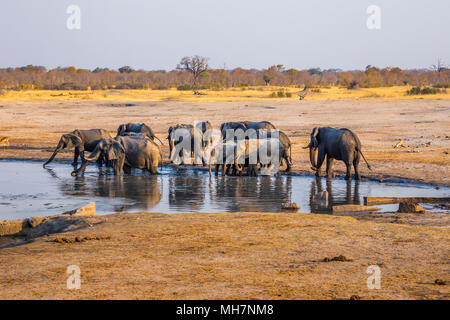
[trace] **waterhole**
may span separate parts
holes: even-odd
[[[74,177],[70,174],[74,167],[69,164],[53,163],[44,170],[41,162],[31,161],[6,161],[0,161],[0,220],[13,219],[21,219],[33,216],[48,216],[65,212],[95,201],[98,214],[139,211],[170,213],[201,212],[280,212],[284,202],[293,201],[300,205],[300,212],[309,213],[331,213],[331,206],[343,204],[363,204],[363,196],[432,197],[449,197],[450,188],[421,184],[397,183],[383,183],[368,181],[354,181],[348,182],[342,179],[319,179],[313,176],[292,176],[282,175],[278,177],[258,176],[260,177],[209,176],[209,172],[195,168],[184,170],[168,166],[160,168],[160,175],[154,175],[135,169],[130,175],[114,176],[110,169],[99,168],[94,164],[88,166],[84,175]],[[313,201],[312,195],[325,190],[329,192],[329,203],[326,208]],[[396,211],[399,205],[383,205],[381,211]]]

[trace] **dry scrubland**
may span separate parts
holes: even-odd
[[[0,95],[0,100],[98,100],[107,101],[111,100],[118,101],[171,101],[214,102],[251,101],[265,100],[270,101],[292,101],[298,100],[297,92],[302,89],[291,87],[264,86],[257,87],[246,87],[218,90],[199,90],[204,95],[193,95],[191,91],[180,91],[176,89],[162,90],[120,90],[70,91],[48,90],[14,91],[2,91]],[[335,100],[358,99],[386,99],[390,100],[395,99],[449,99],[450,93],[442,93],[425,95],[411,96],[406,94],[407,90],[412,88],[409,86],[392,86],[394,87],[364,88],[349,90],[344,87],[338,87],[314,88],[310,89],[306,100]],[[281,91],[287,93],[291,93],[291,97],[275,98],[271,96],[274,92],[276,94]]]
[[[322,215],[255,213],[184,214],[176,215],[133,213],[81,219],[66,233],[41,237],[28,244],[0,249],[0,298],[67,298],[188,299],[201,298],[348,299],[352,294],[367,299],[450,299],[449,287],[433,284],[436,279],[448,280],[449,227],[409,226],[395,220],[389,223],[359,221],[354,218]],[[450,146],[450,100],[446,97],[425,97],[421,99],[402,96],[397,99],[375,97],[359,99],[334,100],[314,95],[303,101],[292,99],[245,98],[251,91],[232,91],[235,96],[216,98],[213,91],[204,96],[194,97],[191,93],[175,92],[186,96],[189,101],[172,101],[170,96],[151,99],[144,95],[165,94],[158,91],[124,91],[100,99],[75,97],[73,92],[56,92],[59,96],[49,96],[52,92],[8,93],[0,97],[0,135],[12,138],[10,148],[0,147],[0,158],[30,158],[43,160],[48,157],[62,134],[77,128],[105,128],[113,132],[122,122],[146,122],[154,128],[159,138],[166,138],[168,126],[179,122],[190,123],[196,120],[210,120],[216,128],[224,121],[243,120],[270,120],[293,139],[294,171],[309,171],[308,154],[301,147],[308,143],[309,133],[314,126],[328,125],[353,129],[360,137],[366,157],[375,169],[371,172],[361,163],[362,176],[406,178],[445,185],[450,185],[448,170]],[[82,275],[82,289],[77,291],[66,290],[66,267],[72,264],[80,265]],[[381,290],[367,290],[367,266],[378,264],[382,272]],[[73,239],[78,236],[107,236],[102,240],[91,240],[80,243],[62,244],[53,242],[56,236]],[[344,254],[352,262],[321,262],[326,257],[330,258]],[[392,148],[401,139],[406,147]],[[72,157],[72,152],[60,154],[60,158]],[[336,169],[343,172],[344,166],[337,162]],[[162,150],[167,155],[167,145]]]

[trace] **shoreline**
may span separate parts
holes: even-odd
[[[429,186],[450,188],[450,184],[442,183],[434,181],[429,181],[421,179],[412,179],[407,177],[395,176],[384,174],[378,174],[376,175],[361,175],[361,181],[366,181],[384,183],[412,184],[417,185],[424,185]],[[163,159],[163,166],[174,167],[183,170],[190,170],[207,171],[210,170],[206,167],[191,165],[177,165],[169,163],[169,159]],[[305,170],[286,172],[284,170],[280,170],[282,176],[302,176],[313,177],[315,176],[313,172]],[[4,158],[0,157],[0,161],[27,161],[40,162],[44,163],[48,158]],[[60,158],[51,162],[62,164],[71,164],[71,160],[68,158]],[[345,171],[333,171],[336,173],[333,179],[340,179],[345,175]],[[323,173],[321,179],[327,179]]]

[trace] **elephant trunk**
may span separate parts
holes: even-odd
[[[316,170],[317,168],[317,164],[316,160],[317,154],[317,148],[311,147],[310,150],[310,160],[312,167],[312,168]]]
[[[97,146],[94,150],[89,156],[85,156],[85,160],[89,162],[93,162],[96,161],[101,154],[102,152],[102,150]]]
[[[55,149],[53,153],[49,159],[43,164],[44,169],[46,165],[53,161],[53,160],[58,152],[62,149],[63,149],[63,147],[61,143],[59,143],[57,147]]]

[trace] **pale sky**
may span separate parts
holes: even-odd
[[[440,58],[450,65],[450,0],[322,0],[318,1],[284,0],[64,0],[7,0],[0,4],[0,67],[20,66],[29,64],[45,66],[49,68],[72,65],[78,68],[108,67],[114,69],[126,65],[145,70],[174,69],[183,56],[199,54],[210,58],[210,67],[231,68],[239,67],[263,69],[275,64],[281,64],[299,69],[305,69],[313,67],[351,69],[363,69],[368,64],[380,67],[397,66],[404,68],[428,68]],[[369,5],[378,5],[381,10],[381,30],[369,30],[365,24],[369,15],[365,12]],[[81,30],[69,30],[65,24],[70,15],[65,12],[70,4],[79,5],[81,12]]]

